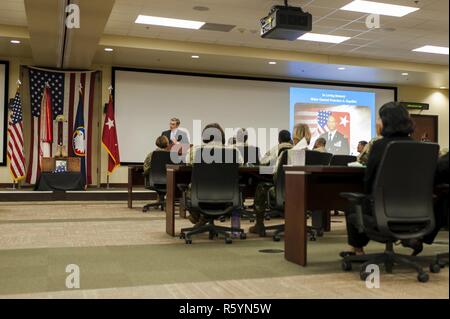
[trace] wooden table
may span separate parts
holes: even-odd
[[[172,236],[176,236],[175,225],[175,203],[176,199],[181,197],[181,193],[178,189],[177,184],[189,184],[191,179],[192,166],[182,165],[167,165],[167,179],[166,210],[166,233]],[[243,176],[256,179],[244,191],[244,196],[248,195],[252,196],[254,195],[254,191],[259,180],[263,179],[268,180],[272,179],[272,175],[260,175],[259,167],[240,167],[239,170],[240,176]],[[184,212],[180,212],[181,217]]]
[[[306,210],[345,210],[348,206],[348,201],[338,195],[342,192],[363,192],[363,186],[364,168],[319,166],[297,167],[285,166],[286,175],[285,212],[285,236],[284,240],[285,248],[285,258],[289,261],[305,267],[307,263],[307,225]]]
[[[128,208],[132,208],[132,204],[133,196],[132,192],[133,190],[133,186],[138,185],[144,185],[144,180],[143,171],[144,173],[143,165],[129,165],[128,168]]]

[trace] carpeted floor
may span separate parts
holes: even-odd
[[[270,237],[263,239],[250,235],[246,241],[237,239],[230,245],[224,244],[223,240],[209,241],[206,235],[194,238],[194,245],[185,245],[184,241],[165,234],[165,214],[159,211],[142,214],[138,208],[131,210],[125,208],[125,203],[55,203],[0,204],[0,298],[239,298],[449,298],[449,279],[448,268],[437,274],[430,274],[430,281],[425,284],[418,283],[414,272],[408,269],[396,268],[394,274],[382,274],[380,289],[369,289],[359,280],[358,271],[347,273],[341,271],[338,252],[346,248],[345,224],[343,216],[333,218],[332,231],[316,241],[308,243],[308,267],[301,267],[286,261],[283,252],[284,242],[273,242]],[[71,263],[80,267],[80,289],[72,290],[66,288],[66,267]],[[448,250],[448,233],[441,233],[436,245],[426,247],[424,254],[429,255]],[[382,250],[383,246],[378,244],[369,244],[368,252]],[[177,219],[177,229],[189,225],[189,221]],[[247,230],[251,223],[243,221],[243,227]],[[406,253],[410,252],[402,248],[397,249]],[[274,250],[264,254],[263,250]],[[136,202],[136,207],[143,203]]]

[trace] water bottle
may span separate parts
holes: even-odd
[[[240,215],[238,211],[233,211],[231,217],[231,227],[239,229],[240,227]],[[232,237],[235,238],[239,237],[240,233],[238,232],[234,232],[233,230],[232,235]]]

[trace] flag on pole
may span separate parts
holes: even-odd
[[[86,164],[85,160],[86,152],[86,139],[84,119],[84,111],[82,93],[80,88],[79,97],[79,101],[75,120],[73,138],[73,151],[75,156],[80,157],[81,161],[81,172],[84,177],[86,176]],[[85,180],[85,186],[86,184],[86,178]]]
[[[40,129],[41,133],[40,148],[40,160],[41,162],[43,157],[52,157],[53,129],[53,124],[52,103],[52,99],[50,91],[48,84],[47,84],[44,90],[44,93],[41,102],[41,106]]]
[[[106,150],[108,154],[108,174],[111,174],[120,164],[119,145],[118,147],[117,131],[114,112],[113,101],[112,96],[110,93],[109,102],[107,106],[102,136],[102,145]]]
[[[11,105],[11,114],[8,127],[8,137],[7,154],[9,162],[9,166],[12,177],[15,182],[22,180],[25,176],[25,161],[23,147],[24,147],[23,132],[23,119],[21,102],[20,93],[20,88],[18,88],[14,99]]]

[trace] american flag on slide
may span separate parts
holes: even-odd
[[[29,71],[31,111],[32,116],[30,125],[31,129],[31,138],[26,181],[31,184],[35,183],[41,171],[39,160],[41,135],[40,128],[41,101],[46,82],[50,87],[52,100],[53,120],[59,115],[63,115],[65,119],[62,132],[63,138],[63,144],[68,151],[69,156],[74,156],[73,151],[73,139],[75,118],[80,96],[83,98],[85,124],[86,150],[86,180],[87,184],[92,183],[92,134],[93,124],[92,120],[95,107],[94,102],[97,72],[53,72],[30,68]],[[55,138],[50,151],[52,156],[56,153],[57,138]],[[58,125],[53,125],[53,136],[58,137]],[[82,94],[78,94],[81,86]]]
[[[333,116],[336,120],[337,130],[338,131],[348,138],[350,137],[350,113],[346,112],[337,112],[329,111],[317,108],[307,108],[300,106],[296,107],[295,120],[295,124],[299,123],[308,125],[311,131],[313,138],[316,138],[322,134],[329,131],[327,124],[329,116]]]
[[[11,114],[8,129],[8,137],[7,154],[9,161],[9,165],[12,176],[15,182],[19,181],[25,177],[25,160],[23,148],[24,147],[23,132],[23,119],[21,101],[20,95],[20,91],[18,88],[15,97],[11,105]]]

